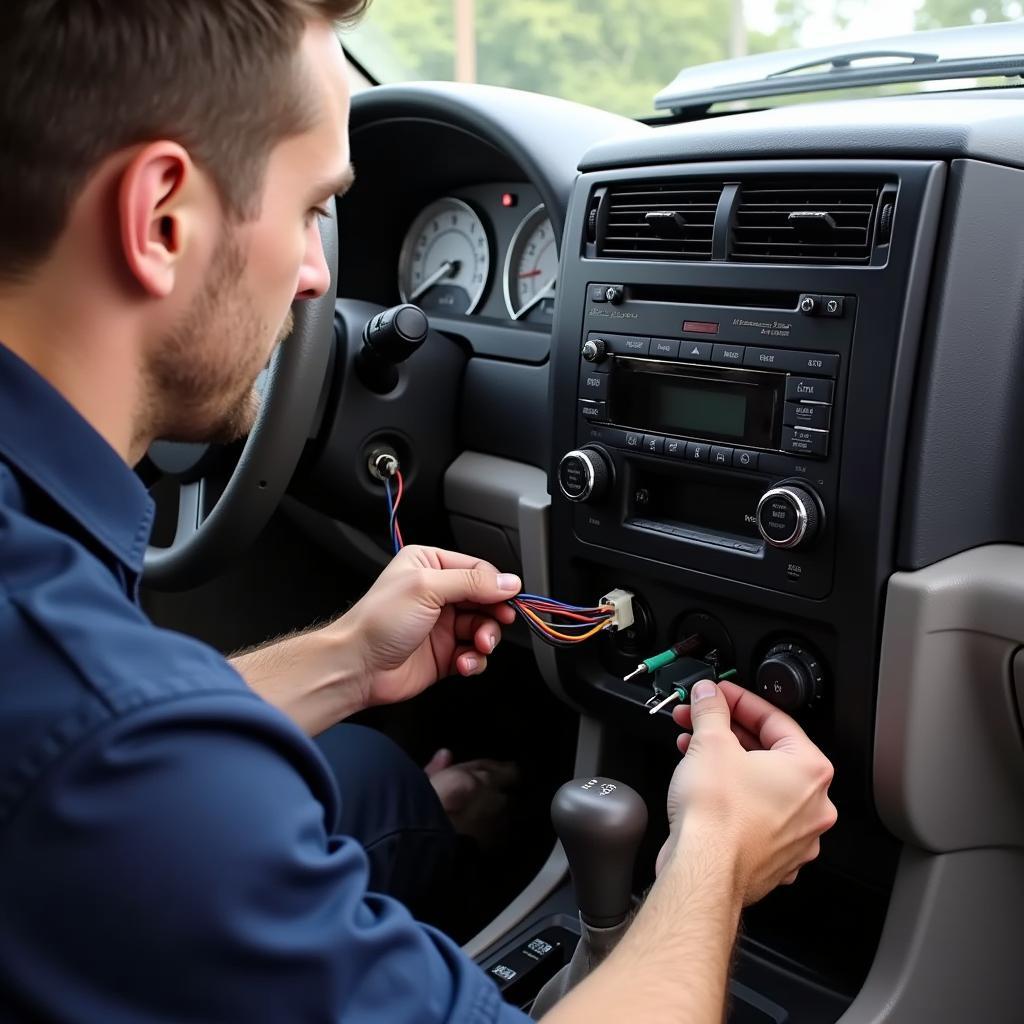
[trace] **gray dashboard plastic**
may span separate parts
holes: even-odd
[[[966,552],[921,570],[894,574],[889,583],[879,671],[874,758],[874,787],[878,810],[887,827],[905,842],[932,852],[951,852],[983,847],[1024,847],[1024,751],[1011,672],[1013,656],[1024,641],[1024,546],[992,545]]]
[[[610,139],[590,149],[580,165],[582,171],[649,165],[687,160],[755,159],[797,157],[818,157],[954,159],[967,156],[1024,167],[1024,134],[1021,130],[1024,102],[1020,90],[953,95],[934,94],[791,106],[663,127],[645,136]]]

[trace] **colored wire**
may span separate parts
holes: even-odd
[[[398,521],[398,510],[404,494],[404,482],[402,474],[400,470],[396,470],[395,475],[397,482],[397,493],[390,514],[390,527],[393,541],[396,553],[404,546],[404,541],[402,537]]]
[[[584,607],[533,594],[522,594],[508,602],[521,617],[534,634],[552,646],[567,647],[586,641],[609,627],[613,620],[613,609],[609,606]]]
[[[393,550],[396,555],[399,550],[393,527],[394,519],[394,507],[393,503],[390,479],[385,478],[384,483],[387,508],[388,513],[389,531]]]

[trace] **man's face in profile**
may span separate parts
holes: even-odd
[[[175,324],[149,352],[146,362],[147,393],[161,436],[176,440],[225,442],[244,436],[252,427],[260,402],[253,383],[276,347],[291,332],[293,299],[321,296],[331,284],[323,252],[316,213],[350,178],[347,131],[349,94],[343,51],[330,26],[311,22],[297,55],[313,128],[280,142],[270,155],[256,217],[239,224],[223,217],[219,237],[193,298]]]

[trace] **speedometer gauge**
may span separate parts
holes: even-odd
[[[433,202],[420,213],[406,235],[399,258],[399,291],[403,302],[415,303],[425,310],[449,314],[466,314],[472,312],[480,302],[487,281],[490,265],[490,247],[484,227],[479,217],[467,203],[454,197],[446,197]]]
[[[558,272],[558,256],[555,234],[543,204],[533,209],[524,219],[515,232],[506,257],[504,290],[507,308],[513,320],[527,319],[533,314],[537,319],[550,321],[553,315],[555,290]]]

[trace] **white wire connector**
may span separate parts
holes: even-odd
[[[611,625],[607,628],[613,631],[627,629],[634,624],[633,599],[633,592],[617,588],[602,597],[599,603],[603,606],[607,605],[613,607],[613,613],[611,619]]]

